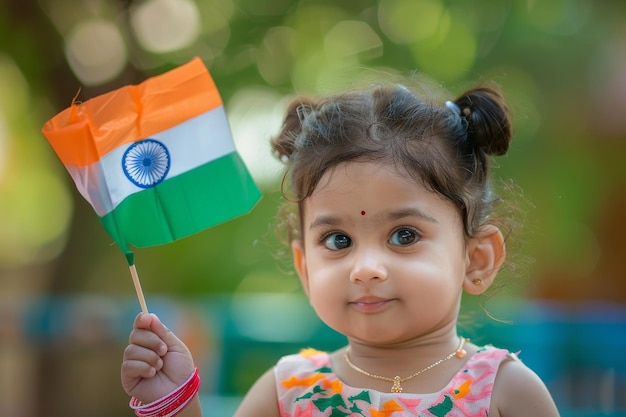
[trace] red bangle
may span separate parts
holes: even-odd
[[[136,398],[132,397],[129,404],[130,408],[135,411],[136,416],[141,417],[173,417],[186,407],[199,390],[201,380],[200,379],[197,367],[194,367],[194,372],[183,384],[173,391],[165,396],[149,404],[144,404]]]

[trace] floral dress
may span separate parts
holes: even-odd
[[[328,353],[310,349],[303,350],[299,353],[281,358],[275,368],[278,398],[281,417],[302,417],[306,416],[335,417],[387,417],[434,416],[439,417],[488,416],[491,395],[496,374],[500,363],[507,358],[517,358],[507,350],[486,346],[479,349],[456,374],[448,384],[439,392],[424,394],[402,393],[389,393],[349,386],[343,383],[333,372]]]

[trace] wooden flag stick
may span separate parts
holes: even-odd
[[[146,302],[144,296],[141,286],[136,268],[134,264],[128,266],[129,267],[133,281],[136,293],[143,313],[148,313]]]

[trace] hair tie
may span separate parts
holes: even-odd
[[[304,103],[297,106],[296,111],[297,116],[301,124],[304,124],[304,122],[311,111],[312,110],[310,105],[308,104],[304,104]]]
[[[460,108],[457,104],[452,101],[446,101],[445,103],[446,107],[454,112],[460,116],[462,116],[462,112]]]
[[[446,107],[459,117],[460,124],[462,131],[457,132],[456,141],[458,143],[467,143],[468,139],[468,121],[466,117],[464,117],[464,113],[456,103],[452,101],[446,101],[445,103]],[[470,110],[466,108],[465,110]]]

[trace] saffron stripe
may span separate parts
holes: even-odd
[[[78,104],[74,103],[44,124],[42,131],[61,160],[65,165],[88,166],[121,145],[131,143],[153,135],[223,105],[219,92],[205,66],[198,57],[188,63],[148,79],[141,84],[126,86]]]

